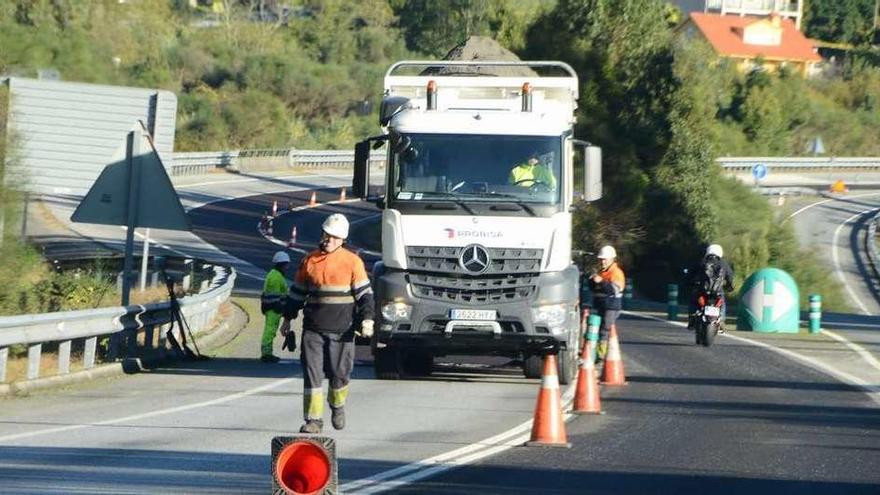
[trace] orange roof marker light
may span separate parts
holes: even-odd
[[[531,86],[529,82],[525,82],[522,86],[521,96],[522,98],[522,106],[521,110],[524,112],[532,112],[532,90]]]
[[[430,79],[427,84],[427,91],[426,95],[427,101],[427,110],[437,110],[437,88],[436,81]]]

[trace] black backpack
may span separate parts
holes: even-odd
[[[724,279],[724,272],[721,263],[717,261],[711,260],[704,263],[700,279],[698,285],[699,289],[703,292],[710,295],[717,295],[723,293]]]

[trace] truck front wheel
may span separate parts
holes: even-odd
[[[560,385],[566,385],[575,381],[577,370],[577,364],[576,351],[570,350],[560,350],[557,356],[557,372]],[[525,378],[541,378],[543,373],[543,355],[530,355],[523,362],[523,370]]]

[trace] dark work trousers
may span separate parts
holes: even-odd
[[[598,359],[604,359],[607,349],[610,329],[612,325],[616,325],[616,321],[621,311],[617,309],[613,310],[606,309],[599,312],[601,316],[601,323],[599,331],[599,342],[597,348]]]
[[[328,401],[332,409],[344,406],[348,393],[348,386],[353,368],[355,350],[352,332],[340,333],[327,333],[303,330],[301,344],[301,361],[304,377],[303,411],[305,420],[322,420],[324,395],[323,390],[323,381],[325,377],[329,378],[330,387]]]

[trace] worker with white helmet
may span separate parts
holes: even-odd
[[[279,251],[274,254],[272,259],[273,267],[266,276],[261,297],[261,310],[265,316],[265,322],[261,342],[261,361],[268,363],[278,362],[279,358],[273,354],[273,342],[282,319],[284,300],[288,293],[288,284],[285,274],[291,262],[290,256],[284,251]]]
[[[323,224],[319,249],[308,254],[303,260],[294,278],[289,298],[293,307],[292,318],[302,309],[303,315],[303,332],[301,342],[301,359],[304,385],[303,404],[305,422],[300,431],[304,433],[320,433],[323,427],[324,394],[323,383],[326,371],[329,382],[328,400],[331,410],[331,421],[335,429],[342,429],[345,425],[344,407],[354,361],[354,333],[371,338],[373,331],[373,295],[363,261],[356,254],[341,246],[349,233],[349,222],[343,214],[331,214]]]
[[[591,277],[591,286],[593,293],[593,311],[601,317],[601,323],[597,348],[597,366],[602,366],[607,351],[609,332],[611,327],[615,324],[622,308],[622,298],[625,285],[625,276],[617,261],[617,254],[614,247],[607,245],[601,248],[597,256],[600,262],[600,272]]]
[[[697,309],[697,299],[701,292],[713,292],[718,294],[722,301],[721,310],[721,325],[718,333],[724,333],[724,320],[726,316],[726,299],[723,292],[734,290],[733,281],[734,274],[732,268],[723,258],[723,247],[718,244],[711,244],[707,248],[701,262],[687,271],[687,283],[691,290],[689,305],[688,329],[693,330],[696,322],[694,316]]]

